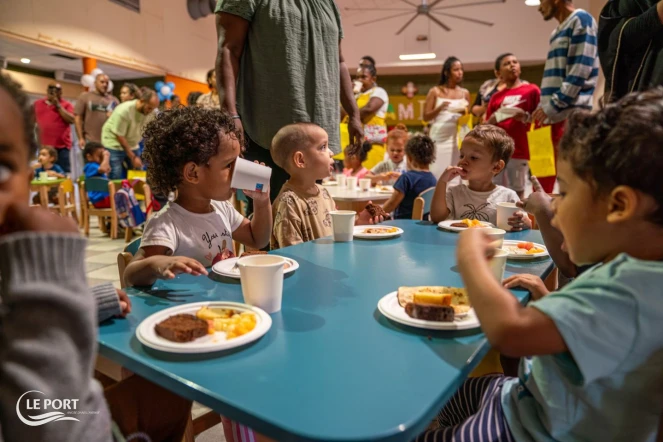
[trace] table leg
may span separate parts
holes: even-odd
[[[43,208],[48,208],[48,195],[49,187],[47,186],[40,186],[39,188],[40,202]]]

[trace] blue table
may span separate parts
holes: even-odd
[[[437,332],[414,329],[394,323],[382,316],[377,309],[378,299],[404,285],[439,285],[462,286],[455,259],[456,234],[441,231],[431,224],[408,220],[389,223],[405,229],[401,238],[391,240],[336,243],[327,238],[281,250],[279,254],[296,259],[301,267],[284,282],[283,310],[273,316],[273,326],[263,338],[251,345],[235,351],[202,355],[173,355],[144,348],[135,337],[136,326],[146,317],[162,309],[188,302],[224,300],[242,301],[239,282],[219,281],[209,277],[181,276],[171,281],[160,281],[148,292],[131,289],[133,312],[126,320],[114,320],[101,326],[99,334],[100,354],[184,397],[197,401],[230,418],[245,424],[276,440],[337,441],[405,441],[422,431],[488,351],[489,345],[480,330],[457,332]],[[533,263],[507,263],[507,274],[532,273],[545,278],[553,268],[552,262],[547,259]],[[519,239],[542,242],[538,230],[506,235],[508,239]],[[522,300],[528,295],[524,290],[514,294]]]

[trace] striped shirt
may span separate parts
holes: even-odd
[[[541,106],[552,124],[565,120],[573,110],[578,108],[587,109],[592,109],[592,99],[599,72],[599,62],[597,54],[597,25],[593,17],[583,9],[576,9],[568,18],[555,29],[550,40],[550,48],[545,65],[541,91]]]

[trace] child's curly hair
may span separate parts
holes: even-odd
[[[434,162],[436,157],[435,144],[428,136],[422,135],[415,135],[407,143],[405,149],[405,153],[410,160],[421,166],[427,166]]]
[[[568,123],[566,131],[560,143],[560,156],[570,164],[576,174],[595,188],[597,194],[606,194],[619,185],[627,186],[652,196],[658,204],[656,211],[650,215],[649,220],[663,226],[663,179],[661,173],[663,167],[663,88],[659,87],[645,92],[629,94],[614,104],[609,104],[602,110],[594,114],[587,111],[579,111],[573,114]]]
[[[237,130],[231,115],[218,109],[205,109],[193,106],[161,111],[146,127],[144,131],[145,146],[143,157],[148,166],[148,175],[151,186],[158,192],[165,195],[176,190],[183,180],[183,169],[186,163],[193,162],[199,165],[204,165],[215,155],[219,152],[219,133],[227,135],[243,144],[243,139],[241,131]]]
[[[7,92],[18,107],[22,115],[24,137],[29,150],[27,154],[29,158],[33,158],[38,146],[36,141],[34,129],[35,123],[34,114],[27,95],[23,90],[21,85],[13,80],[7,75],[0,72],[0,87]]]

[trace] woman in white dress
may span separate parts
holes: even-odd
[[[427,96],[424,109],[424,119],[431,122],[429,136],[436,144],[436,161],[430,165],[430,170],[433,174],[438,179],[448,166],[457,164],[459,160],[459,155],[457,139],[457,121],[463,114],[467,113],[470,102],[470,95],[468,90],[461,87],[464,73],[462,63],[455,57],[448,57],[443,66],[439,85],[431,89]]]

